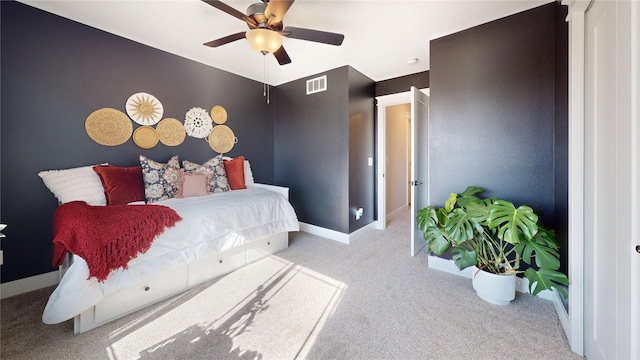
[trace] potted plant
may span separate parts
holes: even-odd
[[[512,202],[495,198],[482,199],[476,195],[485,191],[481,187],[469,186],[462,194],[452,193],[442,207],[429,206],[417,212],[417,223],[424,236],[430,251],[439,256],[450,250],[456,266],[461,270],[472,266],[477,268],[473,273],[474,288],[480,297],[487,301],[499,304],[508,304],[515,296],[515,275],[522,273],[529,281],[529,292],[534,296],[545,290],[555,289],[565,298],[569,295],[561,285],[568,285],[568,277],[559,271],[560,263],[558,250],[560,245],[552,230],[546,228],[538,222],[538,216],[530,206],[522,205],[516,208]],[[478,290],[487,281],[481,276],[485,273],[507,282],[507,299],[496,297],[487,290]],[[523,270],[522,262],[526,263],[529,267]],[[494,289],[497,285],[488,285]]]

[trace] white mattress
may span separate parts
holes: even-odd
[[[255,239],[281,232],[298,231],[299,227],[295,211],[284,196],[268,190],[252,187],[244,190],[237,190],[205,196],[166,200],[156,203],[173,208],[182,218],[173,228],[168,229],[154,240],[149,250],[130,261],[127,270],[119,269],[112,272],[104,282],[98,282],[96,278],[88,279],[89,271],[87,264],[82,258],[74,255],[74,260],[57,287],[51,295],[43,313],[42,319],[44,323],[53,324],[68,320],[97,304],[102,298],[120,289],[140,282],[151,277],[155,274],[188,264],[199,258],[245,244]]]

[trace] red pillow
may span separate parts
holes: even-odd
[[[239,156],[230,160],[225,160],[223,161],[229,184],[230,188],[233,190],[242,189],[246,189],[244,174],[244,156]]]
[[[92,168],[99,176],[103,186],[107,202],[107,205],[125,205],[131,202],[143,200],[145,199],[144,187],[141,166],[125,167],[120,167],[109,165],[99,165]]]

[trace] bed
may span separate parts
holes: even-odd
[[[74,333],[84,332],[182,292],[194,286],[223,275],[247,264],[284,249],[288,247],[288,232],[300,230],[295,212],[288,201],[288,188],[247,182],[245,188],[185,197],[172,197],[153,202],[152,206],[161,205],[174,210],[181,219],[154,239],[148,250],[129,261],[126,267],[111,271],[103,281],[89,275],[90,271],[86,260],[76,254],[70,255],[70,265],[60,267],[65,274],[51,295],[42,315],[43,322],[49,324],[59,323],[74,318]],[[135,201],[126,206],[137,206],[145,202]]]

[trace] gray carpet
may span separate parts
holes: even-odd
[[[408,213],[391,221],[386,231],[366,230],[349,246],[304,233],[292,233],[288,249],[158,304],[83,334],[74,335],[72,320],[55,326],[41,323],[41,314],[52,287],[2,300],[0,304],[1,318],[1,359],[345,359],[582,359],[571,352],[552,303],[520,293],[510,306],[490,305],[476,296],[468,279],[428,269],[426,252],[412,258],[409,254]]]

